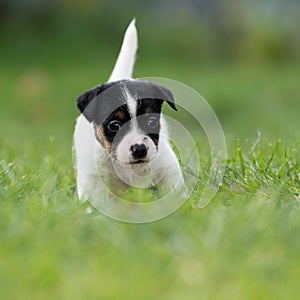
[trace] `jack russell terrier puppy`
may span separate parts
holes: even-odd
[[[79,96],[77,100],[77,106],[81,113],[77,120],[74,135],[74,152],[78,197],[83,200],[87,199],[97,201],[104,189],[116,192],[130,187],[141,188],[155,187],[156,191],[162,190],[168,193],[174,190],[178,196],[185,198],[184,181],[178,160],[169,142],[167,126],[165,119],[161,112],[163,103],[166,102],[172,109],[177,110],[172,93],[166,88],[148,81],[132,79],[132,75],[137,47],[137,33],[134,19],[127,29],[117,61],[108,82],[101,84]]]

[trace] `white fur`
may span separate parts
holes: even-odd
[[[137,50],[138,45],[137,31],[135,25],[135,19],[133,19],[127,29],[125,33],[121,49],[117,60],[111,75],[109,79],[109,82],[115,81],[123,79],[130,79],[132,76],[135,59],[135,55]]]
[[[117,150],[118,159],[115,163],[96,139],[93,125],[81,114],[78,118],[75,128],[74,137],[74,143],[73,147],[74,151],[77,185],[78,197],[84,201],[86,197],[94,199],[99,196],[104,187],[104,181],[109,177],[113,178],[121,186],[126,185],[146,187],[157,184],[159,188],[183,192],[184,182],[179,163],[169,143],[167,125],[162,115],[161,118],[161,127],[159,143],[157,152],[153,141],[139,130],[135,123],[129,134],[124,137]],[[137,33],[135,25],[135,20],[133,20],[126,31],[120,53],[111,75],[108,81],[114,81],[122,79],[130,79],[132,75],[137,47]],[[129,164],[129,151],[128,147],[135,142],[140,142],[142,139],[148,148],[147,159],[149,163],[134,165]],[[133,95],[127,95],[127,103],[133,118],[132,123],[136,122],[135,118],[136,112],[136,103]]]

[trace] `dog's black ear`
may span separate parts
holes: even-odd
[[[168,89],[163,86],[160,85],[149,81],[139,80],[130,80],[125,83],[129,91],[134,91],[134,95],[139,99],[146,99],[144,98],[153,99],[157,99],[162,101],[166,101],[170,106],[173,109],[177,111],[177,110],[172,92]]]
[[[93,110],[94,105],[95,104],[91,102],[98,96],[100,92],[101,86],[98,86],[95,88],[85,92],[78,97],[77,100],[77,106],[80,111],[86,118],[90,123],[94,118],[94,108]]]
[[[104,83],[92,89],[87,91],[80,95],[77,99],[77,106],[80,111],[86,118],[89,122],[91,122],[95,119],[96,107],[95,109],[97,99],[96,99],[98,95],[102,93],[105,90],[120,82],[121,81],[115,81],[117,82]]]
[[[170,107],[176,111],[177,111],[177,109],[175,103],[174,97],[171,91],[168,89],[162,86],[158,85],[158,88],[161,90],[163,98],[160,100],[163,100],[167,102],[170,106]]]

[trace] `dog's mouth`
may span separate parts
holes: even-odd
[[[121,165],[138,165],[147,164],[151,161],[148,159],[144,159],[132,160],[125,162],[124,161],[120,161],[117,159],[111,156],[111,158],[113,162],[118,164]]]
[[[148,160],[144,160],[140,159],[141,160],[137,160],[131,161],[129,163],[130,165],[143,164],[150,162]]]

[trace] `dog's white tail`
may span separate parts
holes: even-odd
[[[135,19],[133,19],[127,29],[125,34],[120,52],[117,60],[111,75],[108,82],[115,81],[125,79],[130,79],[132,76],[133,69],[135,61],[135,57],[137,49],[137,31],[135,25]]]

